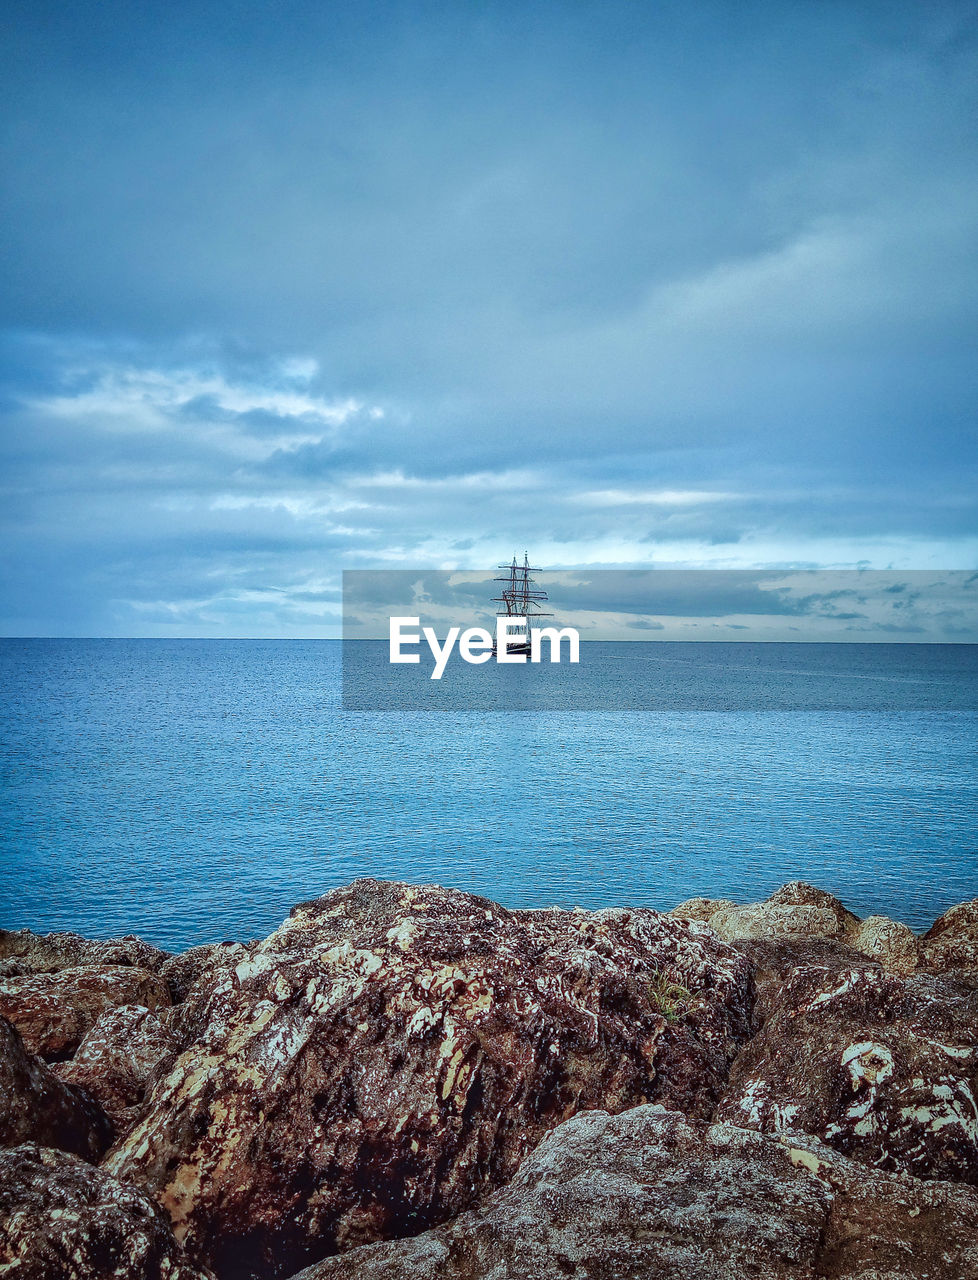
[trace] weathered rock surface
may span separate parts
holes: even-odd
[[[744,956],[752,968],[755,986],[754,1020],[756,1029],[763,1025],[780,996],[785,982],[794,970],[800,966],[816,965],[832,972],[855,969],[880,970],[879,962],[865,956],[846,943],[822,937],[793,936],[774,939],[752,939],[735,941],[730,945]]]
[[[62,1080],[84,1089],[96,1099],[110,1119],[117,1139],[123,1137],[137,1120],[149,1085],[154,1082],[159,1065],[175,1054],[179,1046],[177,1036],[163,1025],[159,1017],[144,1006],[128,1005],[109,1010],[101,1015],[85,1036],[71,1061],[54,1064],[52,1070]]]
[[[62,932],[39,935],[25,929],[16,931],[0,930],[0,964],[7,962],[21,974],[49,972],[88,965],[131,966],[156,971],[171,955],[132,935],[106,941],[92,940],[71,932]]]
[[[827,909],[808,904],[788,905],[775,905],[766,902],[723,909],[710,917],[708,924],[720,937],[727,941],[746,939],[775,939],[787,937],[813,937],[834,938],[840,936],[835,916]]]
[[[98,966],[92,965],[0,979],[0,1014],[17,1027],[28,1050],[48,1059],[65,1058],[76,1049],[85,1035],[106,1010],[121,1005],[140,1004],[152,1009],[169,1006],[170,996],[166,983],[153,972],[133,966]]]
[[[695,898],[681,904],[670,913],[678,918],[695,919],[706,923],[726,941],[752,941],[783,942],[807,939],[819,939],[843,944],[879,962],[885,970],[905,976],[915,971],[919,960],[919,945],[916,937],[906,924],[875,915],[861,921],[834,896],[804,882],[794,881],[783,886],[762,903],[738,905],[728,901]]]
[[[30,1141],[72,1152],[87,1160],[96,1161],[106,1149],[112,1136],[110,1124],[99,1106],[83,1092],[62,1081],[40,1060],[27,1052],[15,1027],[0,1017],[0,1147],[11,1147]]]
[[[816,887],[801,881],[791,881],[780,887],[766,901],[768,905],[776,907],[808,906],[827,911],[832,914],[836,922],[836,937],[848,937],[859,925],[859,918],[845,907],[837,897]]]
[[[802,882],[790,882],[776,891],[764,902],[737,906],[718,904],[718,909],[705,918],[710,927],[727,941],[759,939],[768,940],[799,937],[845,939],[858,927],[859,921],[836,897]]]
[[[873,915],[864,919],[852,935],[852,946],[862,954],[878,959],[884,969],[895,974],[907,976],[917,970],[919,959],[919,944],[916,936],[907,925],[879,915]]]
[[[144,1192],[123,1184],[67,1153],[28,1144],[0,1152],[0,1274],[13,1280],[209,1280],[207,1271],[189,1264],[175,1240],[165,1216]]]
[[[766,1131],[798,1130],[819,1137],[834,1148],[867,1164],[906,1171],[919,1177],[978,1181],[978,989],[923,975],[905,981],[870,967],[842,971],[813,966],[795,969],[775,999],[761,1032],[743,1049],[731,1073],[729,1092],[717,1111],[717,1118]]]
[[[149,1188],[170,1213],[178,1238],[225,1277],[286,1275],[308,1260],[380,1238],[418,1231],[471,1205],[479,1193],[505,1182],[545,1132],[576,1111],[600,1106],[616,1112],[653,1099],[694,1114],[708,1115],[723,1086],[730,1059],[748,1030],[750,989],[746,963],[705,928],[646,910],[510,912],[484,899],[444,889],[360,881],[296,908],[289,920],[210,990],[192,997],[205,1030],[155,1086],[142,1122],[106,1157],[106,1170]]]
[[[764,902],[741,905],[722,899],[692,898],[680,904],[669,913],[676,918],[698,920],[707,924],[725,940],[774,940],[800,938],[816,938],[850,940],[860,925],[859,919],[831,894],[800,881],[784,884]]]
[[[928,967],[940,971],[959,969],[978,975],[978,897],[951,908],[934,923],[921,940],[923,958]]]
[[[246,959],[256,944],[251,944],[250,949],[234,941],[194,946],[182,953],[169,958],[159,966],[160,976],[167,982],[174,1003],[182,1002],[200,981],[217,981],[221,975]]]
[[[576,1115],[542,1140],[507,1187],[493,1194],[482,1207],[415,1238],[366,1246],[303,1270],[294,1280],[603,1280],[896,1280],[973,1280],[978,1274],[978,1194],[968,1188],[868,1170],[804,1137],[781,1140],[727,1125],[697,1122],[651,1105],[613,1116],[597,1111]]]
[[[734,908],[737,904],[730,900],[722,899],[709,899],[702,897],[694,897],[683,902],[672,909],[668,914],[679,919],[693,920],[708,923],[712,916],[725,909]]]

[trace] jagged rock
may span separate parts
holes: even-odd
[[[707,923],[713,915],[722,910],[737,906],[732,900],[721,899],[717,900],[700,897],[694,897],[679,904],[667,914],[679,919],[695,920]]]
[[[859,925],[859,920],[833,895],[800,881],[786,883],[762,903],[738,905],[726,900],[695,898],[681,904],[670,913],[678,918],[695,919],[706,923],[725,940],[773,939],[803,937],[814,937],[849,940]]]
[[[202,980],[217,980],[220,975],[245,960],[254,948],[255,944],[248,948],[241,944],[233,942],[198,945],[168,959],[160,966],[159,973],[168,984],[174,1004],[185,1000],[193,987]]]
[[[112,966],[131,966],[156,971],[171,955],[133,935],[105,941],[93,940],[71,932],[61,932],[38,935],[25,929],[13,931],[0,930],[0,962],[8,961],[16,965],[20,973],[54,972],[62,969],[93,965]]]
[[[17,1031],[6,1019],[0,1017],[0,1147],[11,1147],[30,1141],[72,1152],[87,1160],[96,1161],[106,1149],[112,1136],[110,1124],[99,1106],[86,1093],[62,1081],[40,1060],[27,1052]]]
[[[482,1192],[507,1180],[544,1132],[576,1111],[602,1105],[616,1112],[651,1099],[708,1115],[723,1084],[731,1056],[748,1031],[750,991],[747,964],[704,927],[646,910],[511,912],[485,899],[440,888],[360,881],[295,909],[287,922],[210,990],[190,1000],[202,1011],[203,1039],[187,1048],[152,1092],[144,1118],[104,1161],[109,1172],[150,1189],[170,1213],[178,1238],[225,1277],[280,1276],[335,1249],[420,1230],[465,1208]]]
[[[973,1280],[978,1274],[978,1194],[967,1188],[867,1170],[805,1137],[781,1140],[722,1124],[696,1122],[654,1106],[642,1106],[615,1116],[597,1110],[576,1116],[545,1137],[511,1181],[481,1207],[412,1239],[367,1246],[314,1265],[293,1280],[597,1280],[854,1280]]]
[[[879,915],[873,915],[864,919],[852,935],[851,941],[854,948],[865,955],[878,959],[886,971],[899,975],[907,976],[915,971],[918,965],[918,942],[915,934],[907,925]]]
[[[166,1218],[149,1197],[135,1187],[122,1185],[110,1176],[67,1153],[40,1147],[32,1143],[0,1152],[0,1274],[13,1280],[212,1280],[204,1269],[189,1264],[176,1242]]]
[[[921,940],[922,955],[928,967],[941,971],[955,969],[978,972],[978,897],[952,907],[937,919]]]
[[[815,965],[834,972],[855,969],[879,970],[879,962],[868,958],[848,944],[832,939],[818,937],[795,936],[773,939],[753,939],[734,941],[731,946],[745,956],[752,968],[755,986],[754,1022],[756,1030],[763,1025],[781,994],[785,981],[797,967]]]
[[[903,980],[882,971],[867,968],[838,971],[809,967],[796,969],[786,981],[760,1033],[746,1046],[732,1069],[728,1093],[718,1109],[717,1118],[765,1131],[797,1130],[817,1136],[836,1149],[866,1164],[905,1171],[921,1178],[945,1178],[978,1183],[978,990],[932,978]]]
[[[71,1061],[55,1064],[52,1069],[60,1079],[85,1089],[98,1101],[111,1121],[117,1138],[124,1136],[138,1118],[148,1086],[154,1082],[159,1065],[175,1054],[179,1043],[176,1035],[165,1027],[156,1014],[141,1005],[129,1005],[111,1009],[102,1014],[87,1033]]]
[[[86,1033],[106,1010],[120,1005],[141,1004],[153,1009],[170,1005],[170,997],[166,983],[153,972],[132,966],[97,966],[93,965],[0,979],[0,1014],[16,1026],[28,1050],[48,1059],[64,1058],[75,1050]]]

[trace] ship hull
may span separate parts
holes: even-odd
[[[507,647],[507,653],[511,655],[530,655],[532,651],[529,643],[511,643]],[[499,649],[494,641],[492,648],[493,655],[498,655]]]

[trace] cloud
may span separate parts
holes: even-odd
[[[715,640],[718,632],[736,632],[735,640],[866,642],[907,638],[922,642],[963,641],[978,643],[978,594],[965,573],[917,572],[902,574],[862,570],[785,572],[768,570],[694,571],[688,570],[567,570],[537,575],[535,580],[550,596],[539,608],[555,617],[559,626],[575,626],[586,640],[646,640],[653,631],[660,640]],[[418,572],[414,569],[349,572],[343,582],[344,635],[351,639],[386,638],[391,616],[415,616],[442,635],[451,626],[493,626],[499,587],[492,573]],[[894,600],[894,585],[907,589],[909,600]]]
[[[10,59],[0,151],[9,250],[0,277],[1,434],[4,631],[153,633],[326,634],[332,624],[312,599],[348,566],[483,567],[526,547],[547,566],[775,566],[972,567],[977,563],[974,332],[978,317],[974,97],[978,58],[967,4],[757,5],[731,22],[728,5],[662,5],[420,7],[291,4],[288,21],[251,6],[228,33],[223,7],[23,6],[5,8]]]

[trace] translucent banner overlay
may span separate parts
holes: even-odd
[[[513,575],[509,569],[451,571],[404,569],[348,571],[343,574],[343,705],[348,711],[464,711],[703,710],[978,711],[978,574],[958,571],[782,570],[555,570]],[[563,632],[559,646],[543,637],[537,662],[520,650],[520,614],[529,613],[530,630]],[[511,616],[508,662],[490,649],[501,615]],[[571,628],[579,637],[579,661],[571,662]]]

